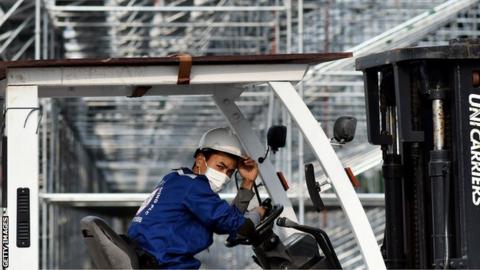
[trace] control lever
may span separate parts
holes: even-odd
[[[276,224],[281,227],[291,228],[295,226],[300,225],[296,223],[287,218],[283,217],[280,218],[278,218]]]
[[[319,194],[321,190],[319,183],[315,181],[314,169],[313,165],[310,163],[305,165],[305,174],[307,187],[310,198],[314,206],[318,212],[325,209],[325,206]]]
[[[341,264],[340,264],[334,249],[330,241],[328,236],[325,231],[310,226],[300,225],[296,222],[292,221],[285,217],[281,217],[277,219],[276,224],[281,227],[292,228],[312,235],[316,240],[324,254],[329,265],[329,268],[334,269],[342,269]]]

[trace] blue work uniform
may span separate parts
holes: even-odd
[[[136,244],[155,257],[161,268],[188,269],[198,269],[201,263],[193,256],[213,244],[213,232],[220,234],[228,234],[234,236],[245,221],[243,214],[235,207],[222,200],[217,193],[213,192],[206,177],[202,175],[195,175],[191,170],[184,168],[172,172],[165,176],[152,193],[144,202],[133,219],[128,230],[128,235]]]

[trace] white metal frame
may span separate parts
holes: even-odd
[[[38,109],[32,113],[33,108],[38,107],[38,86],[14,86],[8,85],[6,92],[6,132],[8,139],[7,179],[9,179],[7,189],[8,194],[7,207],[3,209],[2,218],[2,228],[7,224],[9,237],[6,240],[3,234],[3,255],[7,252],[10,256],[2,256],[2,266],[8,266],[12,269],[31,269],[38,268],[39,264],[38,244],[39,242],[39,211],[38,194],[39,180],[38,139],[37,129]],[[17,227],[17,189],[26,187],[30,189],[30,235],[32,236],[30,242],[30,247],[26,248],[21,248],[17,247],[16,237]]]
[[[351,225],[361,251],[365,260],[366,266],[370,269],[380,269],[385,267],[379,248],[372,230],[359,199],[342,165],[323,130],[291,83],[287,82],[269,82],[271,87],[295,120],[305,139],[312,149],[326,175],[330,178],[336,194],[347,217]]]
[[[251,126],[238,107],[233,100],[242,92],[236,92],[231,89],[219,89],[214,93],[213,97],[216,104],[228,121],[230,126],[238,136],[249,156],[256,160],[257,160],[265,154],[266,149],[255,134]],[[276,177],[275,168],[269,159],[265,159],[263,163],[259,164],[259,173],[271,198],[277,203],[283,204],[284,208],[282,215],[296,221],[297,219],[292,204],[282,186]],[[288,230],[287,233],[291,233],[294,231]]]
[[[312,147],[324,170],[332,181],[335,191],[350,222],[363,255],[366,266],[371,269],[384,269],[385,266],[373,233],[361,204],[348,179],[341,164],[323,131],[291,83],[301,80],[307,68],[307,64],[272,64],[270,65],[236,65],[192,66],[191,85],[185,86],[177,86],[177,68],[169,66],[154,66],[78,67],[11,68],[7,70],[6,88],[7,108],[12,108],[7,111],[8,161],[8,207],[4,211],[4,216],[9,216],[10,220],[8,230],[10,242],[8,243],[10,264],[10,269],[33,269],[38,267],[39,248],[38,243],[38,136],[36,132],[38,116],[36,112],[29,116],[24,128],[24,123],[30,111],[26,109],[12,109],[38,107],[38,97],[93,96],[129,96],[136,85],[152,85],[148,95],[177,95],[200,94],[212,96],[220,110],[240,138],[247,151],[254,159],[263,156],[265,148],[233,100],[241,94],[244,85],[269,82],[275,92],[297,123],[306,140]],[[27,248],[18,248],[15,243],[16,191],[17,187],[29,187],[31,194],[31,246]],[[268,192],[275,202],[283,204],[286,208],[285,213],[287,217],[297,220],[288,196],[275,177],[273,165],[267,160],[260,167],[260,174]]]

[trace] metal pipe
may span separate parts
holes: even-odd
[[[36,0],[35,5],[35,59],[38,60],[41,58],[41,9],[41,0]]]
[[[268,21],[262,22],[162,22],[160,25],[155,23],[141,22],[131,21],[133,22],[122,22],[118,21],[114,22],[86,22],[64,21],[54,21],[54,25],[57,27],[101,27],[105,28],[116,27],[121,27],[156,28],[162,28],[179,27],[183,28],[194,27],[233,27],[246,28],[250,27],[254,28],[259,27],[271,27],[275,25],[275,21],[269,22]]]
[[[50,157],[49,164],[47,187],[47,191],[51,193],[55,192],[54,188],[55,178],[55,168],[58,168],[56,162],[56,146],[58,143],[58,115],[56,107],[54,101],[52,100],[49,105],[49,109],[50,115],[49,119],[51,123],[50,137],[49,152],[50,152],[49,157]],[[55,253],[56,249],[55,248],[54,233],[55,235],[55,211],[53,205],[49,205],[48,208],[49,225],[48,242],[48,256],[49,254],[48,264],[47,268],[50,269],[54,267]]]
[[[430,153],[429,172],[430,178],[432,214],[433,264],[435,267],[448,268],[450,255],[449,230],[449,212],[450,190],[450,171],[451,163],[449,159],[449,153],[445,148],[445,115],[442,99],[437,98],[432,101],[433,142],[433,149]]]
[[[433,132],[434,150],[442,150],[444,149],[445,139],[445,121],[443,105],[443,101],[439,99],[432,100]]]
[[[55,31],[54,27],[51,27],[49,33],[50,31],[49,36],[50,40],[49,45],[49,58],[51,59],[55,59]]]
[[[55,226],[55,223],[53,219],[55,216],[53,215],[54,211],[53,209],[54,205],[48,204],[48,218],[49,216],[48,222],[49,226],[47,247],[48,252],[47,253],[48,257],[47,264],[47,269],[53,269],[55,256],[54,255],[54,248],[53,233],[54,231],[53,226]]]
[[[387,153],[390,154],[397,154],[397,146],[398,142],[397,137],[397,126],[396,111],[396,107],[392,106],[387,106],[387,114],[386,121],[388,132],[392,137],[392,144],[387,146]]]
[[[292,120],[290,114],[287,113],[287,137],[286,154],[287,168],[286,172],[288,181],[291,181],[293,177],[293,166],[292,159],[293,149],[292,144],[293,146],[293,141],[292,134],[293,136],[292,127]]]
[[[304,182],[305,177],[304,172],[304,140],[302,132],[299,129],[298,134],[298,183],[300,188],[299,190],[300,194],[299,195],[300,199],[299,206],[299,220],[300,224],[304,224],[305,218],[304,199],[304,195],[306,192]],[[304,89],[303,85],[301,82],[298,87],[299,94],[302,98],[303,100]]]
[[[298,183],[300,188],[299,191],[299,220],[300,224],[304,224],[305,218],[304,195],[306,193],[305,188],[303,184],[305,176],[304,175],[304,144],[303,135],[299,129],[298,134]],[[303,14],[303,0],[299,0],[298,3],[298,53],[303,53],[303,31],[304,27]],[[304,86],[301,81],[298,86],[298,91],[301,98],[303,99],[304,95]]]
[[[48,14],[45,10],[43,13],[43,42],[42,47],[43,51],[42,55],[42,59],[48,59],[48,52],[49,52],[48,48],[48,44],[49,38],[48,39],[49,31],[49,19]]]
[[[42,119],[42,179],[43,183],[41,191],[43,192],[47,192],[48,173],[47,172],[48,168],[47,163],[48,162],[47,157],[47,135],[48,137],[47,128],[48,121],[47,110],[47,105],[48,101],[44,98],[42,101],[43,116]],[[46,202],[42,202],[42,209],[41,207],[42,215],[42,237],[41,242],[42,240],[42,269],[47,269],[47,240],[48,242],[47,217],[48,219],[47,210],[48,210]]]
[[[186,12],[190,11],[195,12],[214,12],[218,11],[233,12],[247,12],[270,11],[286,11],[288,5],[282,6],[70,6],[64,5],[60,6],[54,5],[48,5],[47,9],[54,14],[62,11],[73,12],[131,12],[135,11],[140,12]]]
[[[275,108],[275,102],[274,95],[272,91],[270,91],[269,96],[269,104],[268,108],[267,123],[267,128],[268,128],[273,125],[273,120]]]
[[[13,61],[15,61],[19,59],[24,55],[28,48],[30,48],[30,47],[35,40],[35,37],[31,37],[28,41],[25,42],[22,46],[10,60]]]
[[[13,4],[11,8],[4,14],[0,17],[0,28],[10,17],[18,8],[24,1],[25,0],[19,0]]]
[[[20,33],[23,30],[29,25],[34,18],[34,16],[32,15],[26,19],[12,32],[7,40],[1,45],[0,50],[0,54],[3,54],[4,52],[7,48]]]
[[[51,243],[53,243],[53,248],[52,248],[54,256],[54,261],[53,259],[52,265],[55,269],[59,269],[61,255],[60,257],[60,244],[58,240],[56,239],[60,239],[60,235],[61,231],[60,227],[58,223],[54,222],[53,225],[56,229],[53,232],[51,237]],[[58,206],[53,206],[53,210],[54,214],[52,218],[51,216],[50,219],[55,220],[61,216],[60,210]]]
[[[292,7],[291,0],[284,0],[286,13],[286,53],[291,53],[292,48]]]
[[[275,50],[272,51],[274,54],[279,52],[280,36],[280,27],[279,16],[279,12],[277,11],[275,11],[275,30],[274,28],[275,36],[274,42],[275,46]],[[279,5],[279,0],[275,0],[276,7],[277,6]]]

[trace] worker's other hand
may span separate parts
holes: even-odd
[[[266,212],[266,209],[264,207],[258,206],[260,207],[256,207],[255,210],[256,211],[260,214],[262,220]]]
[[[239,162],[238,171],[240,175],[243,179],[242,186],[242,188],[250,190],[252,189],[254,182],[258,175],[258,166],[256,161],[250,158],[246,159]]]

